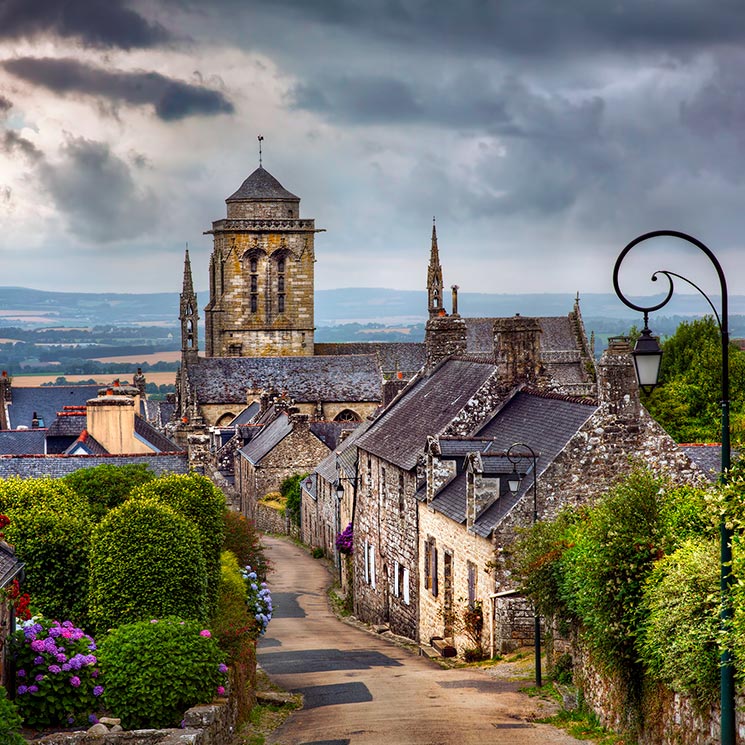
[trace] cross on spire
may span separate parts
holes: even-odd
[[[263,135],[258,135],[259,157],[259,167],[262,167],[262,143],[264,139]]]

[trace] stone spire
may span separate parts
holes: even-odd
[[[433,217],[430,261],[428,269],[427,284],[429,317],[432,318],[440,316],[444,314],[443,303],[443,293],[444,287],[441,264],[440,265],[435,221]]]
[[[198,310],[196,293],[194,291],[188,247],[185,252],[183,285],[180,297],[180,313],[179,318],[181,325],[181,349],[184,362],[196,362],[198,357]]]

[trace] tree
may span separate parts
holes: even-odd
[[[298,474],[285,478],[280,485],[280,492],[286,500],[286,512],[294,524],[299,524],[300,520],[301,496],[301,482],[305,479],[308,473]]]

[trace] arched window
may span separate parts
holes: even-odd
[[[281,314],[285,312],[285,304],[286,278],[285,274],[286,270],[286,260],[284,256],[279,256],[276,261],[277,277],[277,311]]]
[[[334,421],[341,422],[347,421],[352,422],[360,422],[361,420],[358,414],[356,414],[353,410],[349,409],[344,409],[335,417]]]

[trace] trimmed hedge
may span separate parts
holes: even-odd
[[[104,464],[91,468],[79,469],[61,480],[89,503],[94,520],[99,521],[107,512],[123,503],[134,489],[153,480],[155,475],[146,464],[129,464],[118,466]]]
[[[85,498],[77,494],[66,484],[62,481],[47,477],[34,479],[23,479],[19,477],[12,477],[5,479],[0,479],[0,512],[7,514],[12,519],[15,514],[23,513],[33,508],[42,507],[60,514],[73,514],[80,515],[89,513],[89,505]]]
[[[206,602],[206,572],[198,531],[189,520],[164,504],[151,500],[139,499],[129,501],[109,513],[94,531],[91,549],[91,571],[89,601],[91,618],[98,633],[128,621],[154,618],[172,615],[203,621],[208,617]]]
[[[223,656],[211,632],[195,621],[184,621],[177,618],[153,619],[148,621],[126,624],[117,628],[100,643],[98,655],[105,683],[104,699],[106,706],[120,718],[125,729],[178,727],[186,710],[195,705],[210,702],[214,696],[223,694],[226,668],[222,663]]]
[[[224,535],[224,516],[226,505],[224,494],[206,477],[192,473],[184,475],[170,475],[157,478],[133,491],[129,498],[133,500],[154,500],[168,506],[191,521],[198,531],[199,540],[203,553],[207,575],[207,605],[209,614],[213,613],[217,603],[218,586],[220,579],[220,556]]]
[[[25,579],[23,589],[30,594],[33,607],[49,618],[69,619],[82,626],[88,626],[88,609],[89,557],[93,525],[87,513],[79,514],[61,514],[49,508],[49,504],[41,504],[24,512],[16,512],[5,532],[8,540],[14,546],[17,557],[25,563]]]

